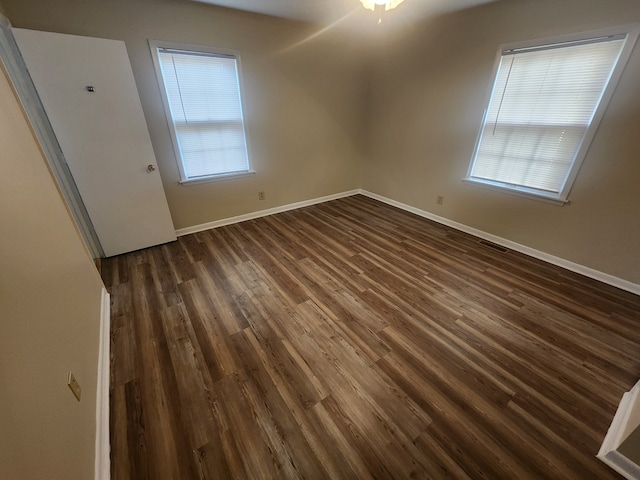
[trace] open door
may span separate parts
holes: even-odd
[[[118,41],[20,29],[13,29],[15,38],[42,103],[49,119],[106,256],[111,256],[175,240],[176,236],[155,159],[153,150],[124,42]]]

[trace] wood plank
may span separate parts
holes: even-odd
[[[173,243],[103,260],[101,271],[112,301],[111,418],[112,479],[291,479],[314,478],[599,479],[620,478],[594,458],[622,395],[640,376],[640,298],[515,252],[499,252],[481,245],[476,238],[359,195],[183,237]]]

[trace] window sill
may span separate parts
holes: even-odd
[[[487,182],[468,177],[461,179],[464,183],[508,194],[555,205],[562,206],[569,203],[571,201],[551,195],[545,195],[541,193],[529,190],[522,189],[496,183]]]
[[[256,173],[255,171],[251,170],[250,171],[236,172],[224,174],[214,175],[203,177],[199,177],[190,179],[182,180],[179,183],[186,186],[197,184],[206,183],[231,179],[242,177],[250,176]]]

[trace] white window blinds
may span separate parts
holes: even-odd
[[[157,52],[174,132],[174,141],[181,164],[181,172],[184,180],[246,172],[249,168],[242,110],[237,58],[231,55],[224,55],[159,48]]]
[[[558,197],[562,194],[599,104],[619,58],[627,35],[515,50],[503,51],[492,93],[469,175],[469,179],[511,188]]]

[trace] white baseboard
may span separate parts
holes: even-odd
[[[555,265],[635,294],[640,295],[640,285],[599,271],[529,247],[451,220],[391,199],[386,197],[363,190],[357,193],[359,193],[382,202],[450,227],[503,246],[510,249]]]
[[[640,395],[640,382],[638,382],[630,391],[624,394],[606,436],[598,453],[597,458],[629,480],[636,480],[640,479],[640,465],[638,465],[617,450],[619,447],[636,428],[640,428],[638,422]]]
[[[360,190],[352,190],[346,192],[325,196],[294,203],[241,215],[227,218],[176,230],[176,235],[181,236],[220,227],[245,221],[288,211],[329,201],[354,195],[360,193]]]
[[[640,295],[640,285],[567,260],[526,246],[431,213],[420,209],[362,189],[357,189],[349,191],[308,200],[228,218],[176,230],[176,235],[181,236],[202,231],[283,212],[354,195],[359,194],[363,195],[455,229],[503,246],[510,249],[580,274],[632,293]]]
[[[96,418],[95,466],[95,480],[110,480],[110,452],[109,429],[109,383],[110,377],[109,373],[110,365],[110,295],[104,287],[102,293],[100,323],[98,368],[97,377]]]

